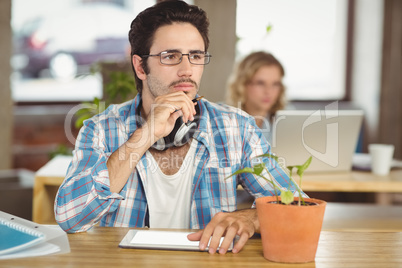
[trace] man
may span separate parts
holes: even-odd
[[[269,152],[269,146],[251,117],[234,108],[223,108],[205,100],[193,101],[197,96],[204,67],[209,62],[208,45],[208,22],[205,12],[197,7],[178,1],[165,1],[143,11],[132,23],[129,35],[132,52],[132,62],[139,94],[131,101],[118,105],[112,105],[104,112],[86,121],[78,136],[72,162],[56,197],[55,212],[57,222],[66,232],[78,232],[87,230],[99,222],[101,226],[114,226],[203,229],[188,236],[190,240],[200,241],[200,249],[204,251],[210,238],[209,253],[216,252],[221,237],[225,237],[218,251],[224,254],[235,237],[239,238],[233,249],[234,254],[239,252],[247,241],[259,228],[256,210],[251,209],[236,211],[236,187],[238,182],[255,197],[273,195],[273,190],[265,180],[249,174],[233,177],[229,176],[240,168],[252,165],[252,157]],[[172,132],[179,119],[185,123],[196,122],[196,130],[188,139],[171,141],[163,139]],[[274,178],[278,185],[288,187],[289,176],[274,162],[264,176]]]

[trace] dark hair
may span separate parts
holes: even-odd
[[[209,22],[205,11],[198,7],[193,5],[189,5],[182,1],[162,1],[143,11],[132,21],[129,33],[129,40],[131,47],[131,59],[133,55],[148,55],[150,51],[156,30],[161,27],[166,25],[170,25],[176,22],[186,22],[192,24],[200,33],[204,41],[205,51],[207,51],[209,44],[208,32]],[[138,92],[141,94],[143,86],[142,81],[138,77],[132,65]],[[146,74],[150,73],[147,63],[147,59],[143,58],[142,66]]]

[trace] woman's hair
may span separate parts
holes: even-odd
[[[170,25],[176,22],[183,22],[192,24],[199,32],[203,39],[205,47],[205,51],[207,51],[209,44],[208,30],[209,22],[205,11],[194,5],[189,5],[185,2],[175,0],[177,1],[162,1],[143,11],[132,21],[129,33],[129,39],[131,47],[131,57],[134,55],[148,55],[154,39],[155,32],[161,27],[166,25]],[[143,86],[142,80],[140,80],[135,72],[134,68],[132,65],[134,73],[138,92],[141,94]],[[148,74],[149,70],[146,58],[142,58],[142,66],[146,74]]]
[[[252,80],[252,79],[260,68],[264,66],[277,66],[280,70],[282,77],[286,74],[281,63],[271,54],[263,51],[254,52],[245,57],[243,60],[236,65],[234,71],[229,79],[228,84],[228,102],[229,104],[237,107],[240,103],[241,107],[238,107],[244,110],[245,106],[245,95],[246,87]],[[270,111],[270,114],[273,115],[279,110],[284,108],[286,102],[285,97],[285,88],[283,84],[281,84],[281,91],[278,98],[277,102],[273,105]]]

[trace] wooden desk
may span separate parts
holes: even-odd
[[[243,250],[238,254],[229,253],[225,255],[216,254],[212,255],[205,252],[170,251],[156,250],[122,249],[117,246],[127,232],[129,228],[108,228],[96,227],[86,233],[72,234],[68,235],[72,253],[32,258],[0,261],[0,265],[6,267],[108,267],[204,267],[278,267],[279,264],[270,262],[263,258],[261,240],[257,236],[250,239]],[[402,256],[400,252],[402,241],[402,233],[398,232],[334,232],[322,231],[315,262],[298,265],[296,267],[376,267],[402,267]],[[295,267],[295,264],[281,264],[280,267]]]
[[[55,197],[59,187],[62,183],[64,179],[68,166],[72,158],[71,156],[57,156],[36,172],[33,193],[33,210],[32,221],[42,224],[55,224],[54,205]]]
[[[322,229],[326,231],[341,231],[364,232],[393,232],[391,231],[402,232],[402,205],[391,205],[364,204],[342,203],[328,203],[325,211]]]
[[[318,173],[305,174],[301,185],[304,191],[331,192],[385,192],[402,193],[402,169],[398,169],[396,170],[392,170],[388,176],[377,176],[370,172],[355,171],[344,173],[326,173],[322,174]]]
[[[303,178],[302,185],[303,190],[307,192],[311,191],[322,192],[371,192],[375,193],[376,203],[386,205],[393,204],[392,196],[388,193],[402,193],[402,169],[396,169],[391,171],[389,175],[385,176],[379,176],[367,171],[354,171],[345,173],[305,174]]]

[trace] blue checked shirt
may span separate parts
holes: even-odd
[[[146,181],[152,177],[151,170],[148,170],[147,158],[143,155],[120,193],[111,193],[106,163],[110,155],[126,142],[137,128],[136,114],[140,101],[140,96],[138,95],[132,100],[119,105],[112,105],[104,112],[85,121],[78,135],[72,161],[68,169],[65,180],[60,187],[55,202],[55,217],[59,225],[67,232],[78,232],[85,231],[98,223],[102,226],[129,227],[144,227],[147,208],[147,200],[144,188]],[[192,229],[198,229],[205,228],[215,214],[222,211],[227,212],[235,211],[237,206],[236,193],[236,188],[239,183],[252,195],[256,198],[274,194],[272,186],[265,180],[248,173],[229,177],[233,173],[239,169],[252,166],[253,157],[270,152],[270,147],[257,126],[253,118],[240,110],[229,106],[214,104],[205,100],[199,101],[201,117],[198,128],[193,138],[198,142],[196,152],[192,178],[190,225]],[[279,187],[289,188],[289,178],[287,173],[272,159],[265,158],[269,172],[264,171],[262,175],[273,180]],[[296,185],[291,184],[291,188],[294,193]]]

